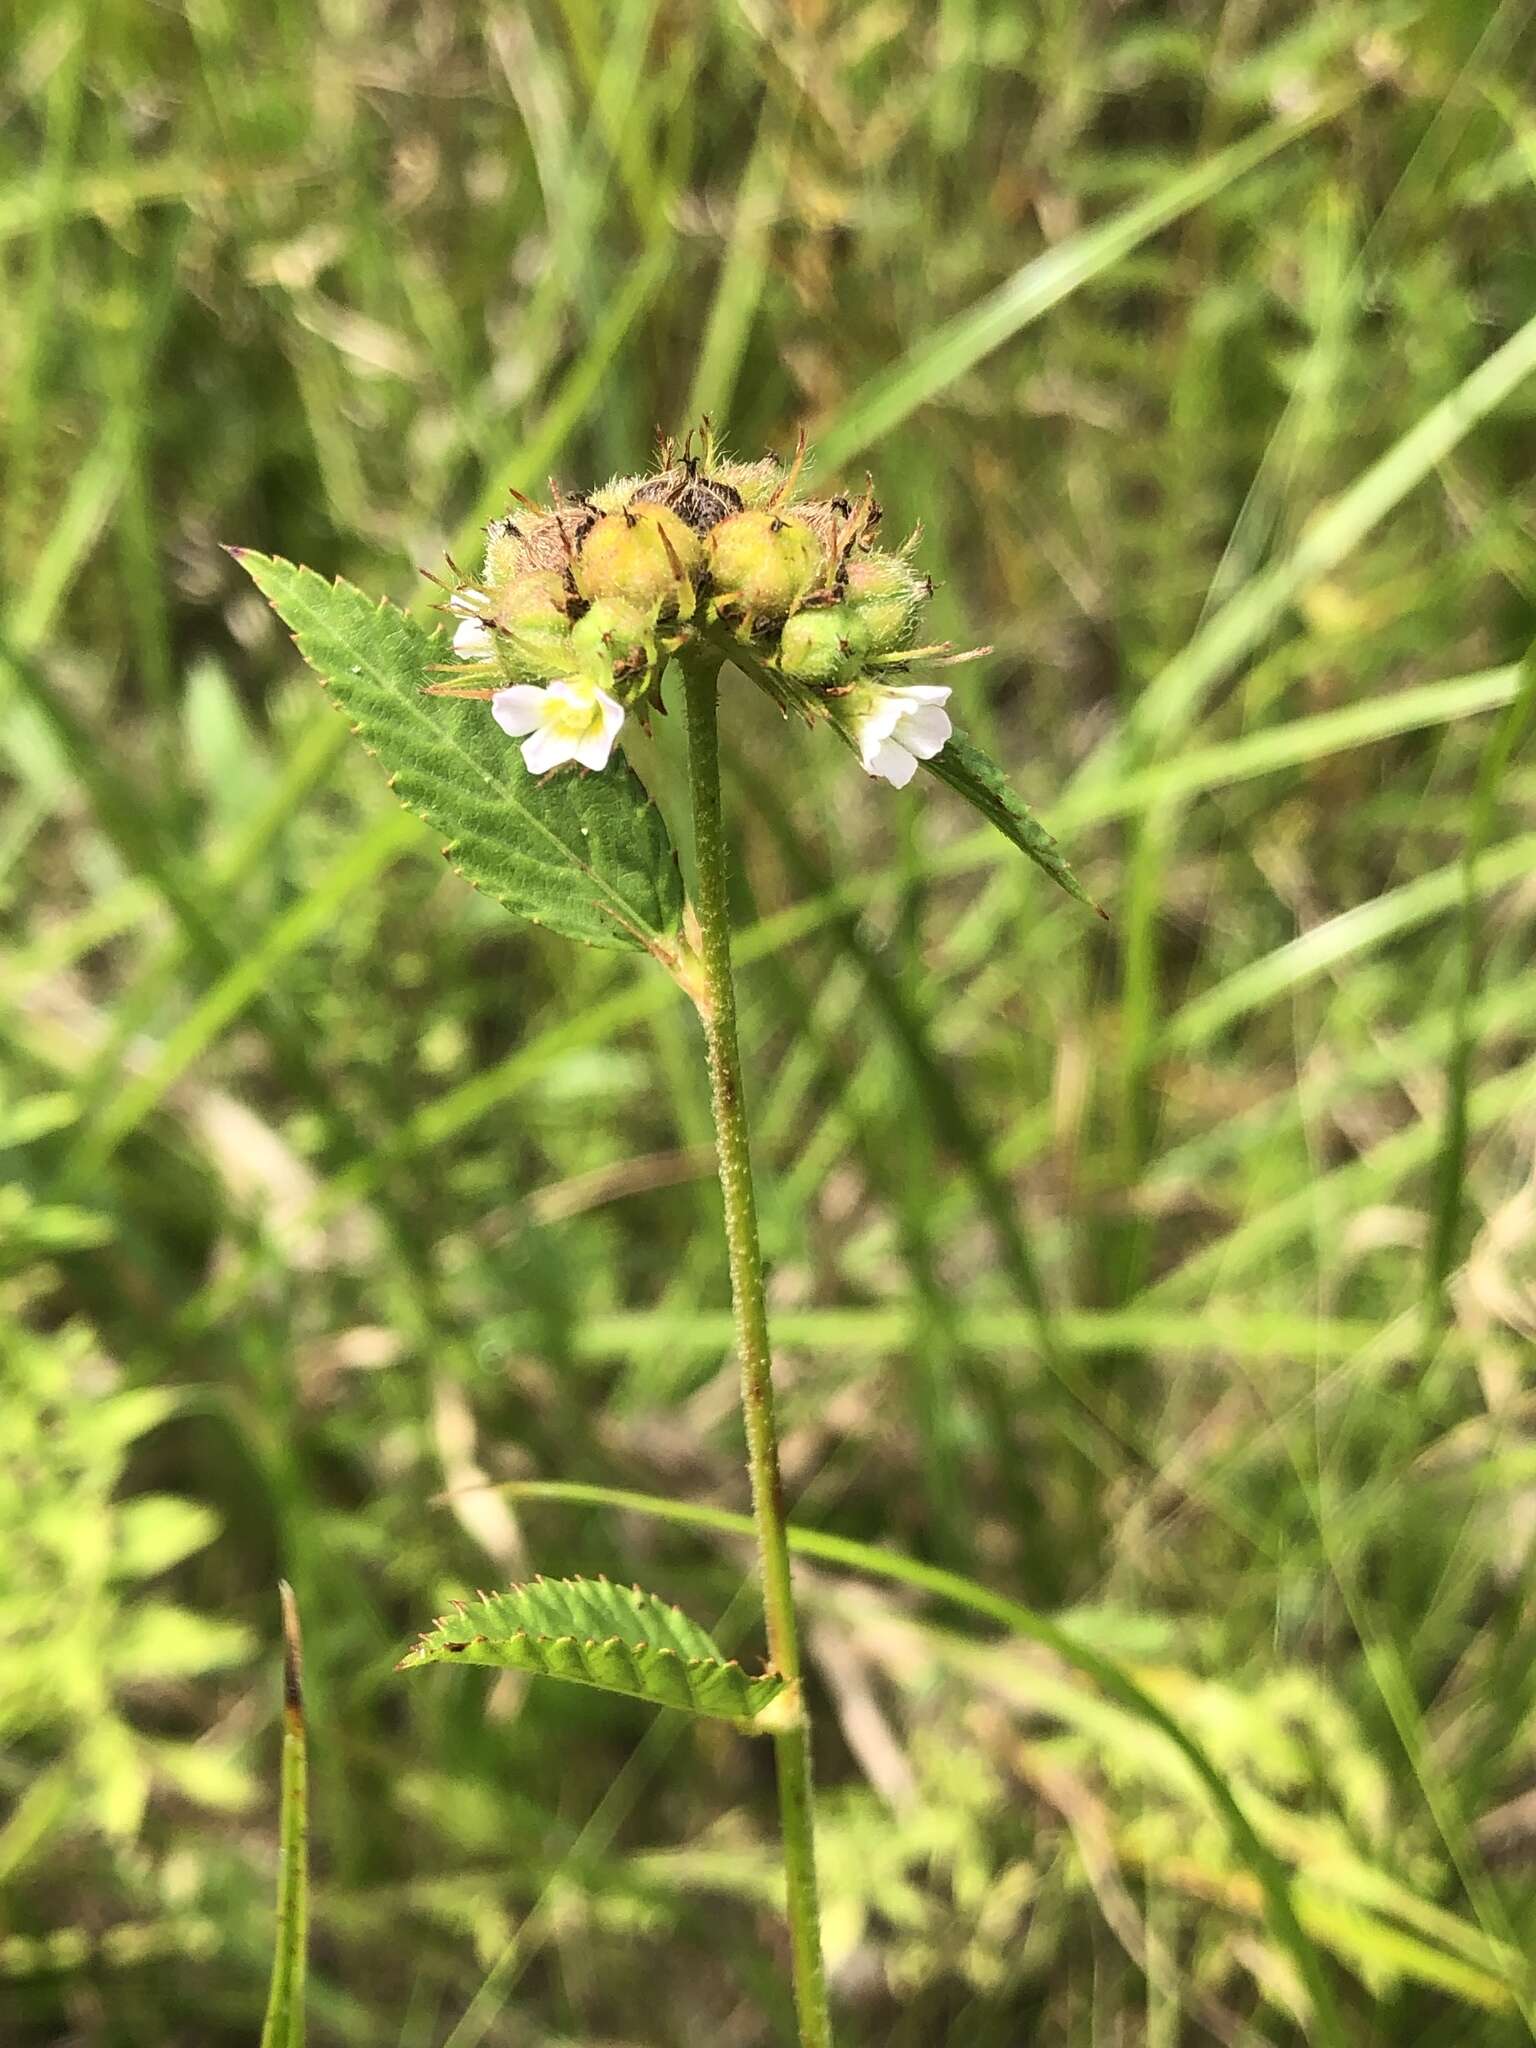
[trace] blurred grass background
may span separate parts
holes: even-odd
[[[729,730],[744,1004],[793,1493],[799,1520],[937,1562],[1073,1622],[1197,1733],[1286,1867],[1358,2044],[1514,2044],[1536,2038],[1532,1338],[1536,1325],[1536,782],[1524,738],[1536,593],[1536,156],[1530,11],[1515,4],[1014,5],[984,0],[541,0],[491,6],[26,0],[0,65],[0,699],[0,1218],[0,2031],[7,2043],[219,2048],[255,2038],[271,1947],[280,1571],[305,1612],[315,1778],[315,2041],[422,2048],[790,2039],[763,1750],[574,1688],[391,1672],[409,1636],[456,1591],[539,1569],[634,1574],[747,1647],[756,1630],[735,1542],[610,1509],[514,1500],[483,1482],[554,1477],[744,1505],[705,1086],[693,1020],[649,964],[578,952],[477,901],[392,801],[219,544],[269,547],[408,602],[508,491],[635,469],[662,428],[712,409],[748,456],[809,426],[827,480],[876,474],[892,535],[922,520],[942,631],[996,644],[956,696],[1114,914],[1101,928],[940,791],[900,799],[740,689]],[[1246,1869],[1173,1752],[1049,1657],[821,1563],[802,1568],[817,1697],[829,1946],[846,2044],[1289,2044],[1316,2038]],[[664,733],[642,765],[676,815],[677,740]]]

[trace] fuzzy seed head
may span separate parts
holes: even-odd
[[[705,538],[706,559],[718,602],[752,618],[773,620],[784,619],[822,581],[824,553],[812,529],[794,517],[782,517],[765,508],[749,508],[719,523]]]
[[[647,482],[647,478],[638,475],[614,476],[609,482],[587,494],[587,502],[599,512],[617,511],[630,502]]]
[[[700,542],[690,527],[664,506],[646,503],[601,515],[584,536],[574,568],[575,583],[582,596],[594,603],[604,600],[618,601],[652,617],[690,617],[694,602],[693,579],[701,565]]]
[[[948,685],[894,679],[948,651],[920,643],[918,626],[932,584],[910,565],[918,534],[897,552],[874,547],[882,513],[871,482],[857,495],[803,489],[806,454],[803,435],[791,460],[728,461],[708,420],[680,441],[664,437],[650,474],[618,476],[580,497],[564,497],[552,482],[548,506],[521,499],[488,527],[484,574],[447,592],[458,685],[428,685],[433,694],[486,698],[501,728],[521,742],[528,771],[540,775],[569,764],[600,773],[629,715],[642,724],[663,705],[666,658],[694,647],[716,661],[734,637],[741,666],[780,707],[831,722],[852,742],[868,772],[900,787],[949,739]]]
[[[493,583],[533,570],[562,572],[569,567],[583,538],[600,516],[594,507],[582,500],[546,512],[534,510],[493,522],[488,531],[486,577]]]
[[[776,458],[769,456],[753,462],[716,462],[710,473],[716,483],[734,492],[744,507],[751,508],[765,504],[779,489],[786,473]]]
[[[858,615],[866,635],[866,651],[877,654],[892,653],[912,643],[922,604],[932,592],[928,579],[916,573],[901,555],[873,553],[847,562],[843,582],[845,603]]]
[[[596,600],[569,633],[569,650],[581,672],[596,675],[605,682],[618,673],[649,668],[656,659],[654,631],[646,615],[635,607],[611,598]]]
[[[522,573],[499,585],[487,575],[495,629],[495,646],[503,667],[520,680],[549,681],[569,671],[570,605],[562,577],[553,570]]]
[[[840,688],[857,675],[868,644],[868,635],[857,614],[844,604],[808,607],[796,612],[786,621],[780,638],[779,667],[796,680],[817,688]]]
[[[681,519],[697,534],[705,534],[722,521],[743,508],[742,496],[729,482],[702,473],[696,462],[690,461],[663,471],[660,475],[641,484],[629,501],[633,506],[648,503],[664,506]]]

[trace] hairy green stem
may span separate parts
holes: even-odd
[[[784,1677],[799,1682],[801,1670],[775,1420],[767,1314],[736,1023],[716,721],[718,662],[684,658],[690,787],[696,856],[696,910],[701,985],[694,990],[706,1038],[742,1392],[742,1400],[770,1662]],[[832,2035],[820,1942],[820,1918],[814,1853],[810,1734],[802,1697],[795,1725],[774,1735],[796,2006],[802,2048],[831,2048]]]

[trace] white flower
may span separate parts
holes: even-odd
[[[915,773],[918,761],[937,756],[951,735],[952,723],[943,707],[952,693],[948,686],[915,684],[904,686],[875,685],[866,709],[856,719],[855,735],[862,764],[869,775],[883,778],[898,788],[906,786]]]
[[[484,615],[491,609],[491,600],[485,592],[470,586],[462,586],[451,595],[447,608],[462,620],[455,631],[452,646],[455,656],[465,660],[481,660],[491,655],[494,649],[494,639]]]
[[[494,720],[511,736],[523,738],[523,758],[530,773],[541,774],[571,760],[596,771],[606,766],[625,715],[621,703],[590,680],[576,677],[556,681],[548,686],[516,685],[498,691],[490,700]]]
[[[455,631],[452,644],[454,655],[465,660],[479,660],[490,656],[494,649],[494,640],[491,632],[480,618],[465,617]]]

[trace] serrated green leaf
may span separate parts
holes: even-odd
[[[439,1620],[400,1664],[401,1670],[439,1662],[479,1664],[557,1677],[694,1713],[767,1728],[781,1724],[785,1707],[792,1705],[794,1688],[777,1673],[751,1678],[738,1663],[726,1660],[709,1635],[675,1608],[637,1587],[623,1587],[602,1579],[549,1580],[541,1578],[456,1605],[454,1614]]]
[[[588,944],[613,948],[637,946],[668,957],[683,916],[681,882],[666,825],[628,764],[618,756],[598,775],[564,770],[542,780],[527,773],[519,749],[500,732],[483,703],[424,696],[449,660],[449,643],[386,602],[377,603],[345,581],[328,582],[310,570],[248,550],[232,551],[292,631],[298,648],[387,770],[399,800],[446,836],[445,855],[464,878],[516,914]]]
[[[980,812],[998,830],[1071,896],[1104,916],[1103,911],[1082,886],[1055,840],[1011,788],[994,762],[957,730],[938,755],[924,762],[926,768]]]

